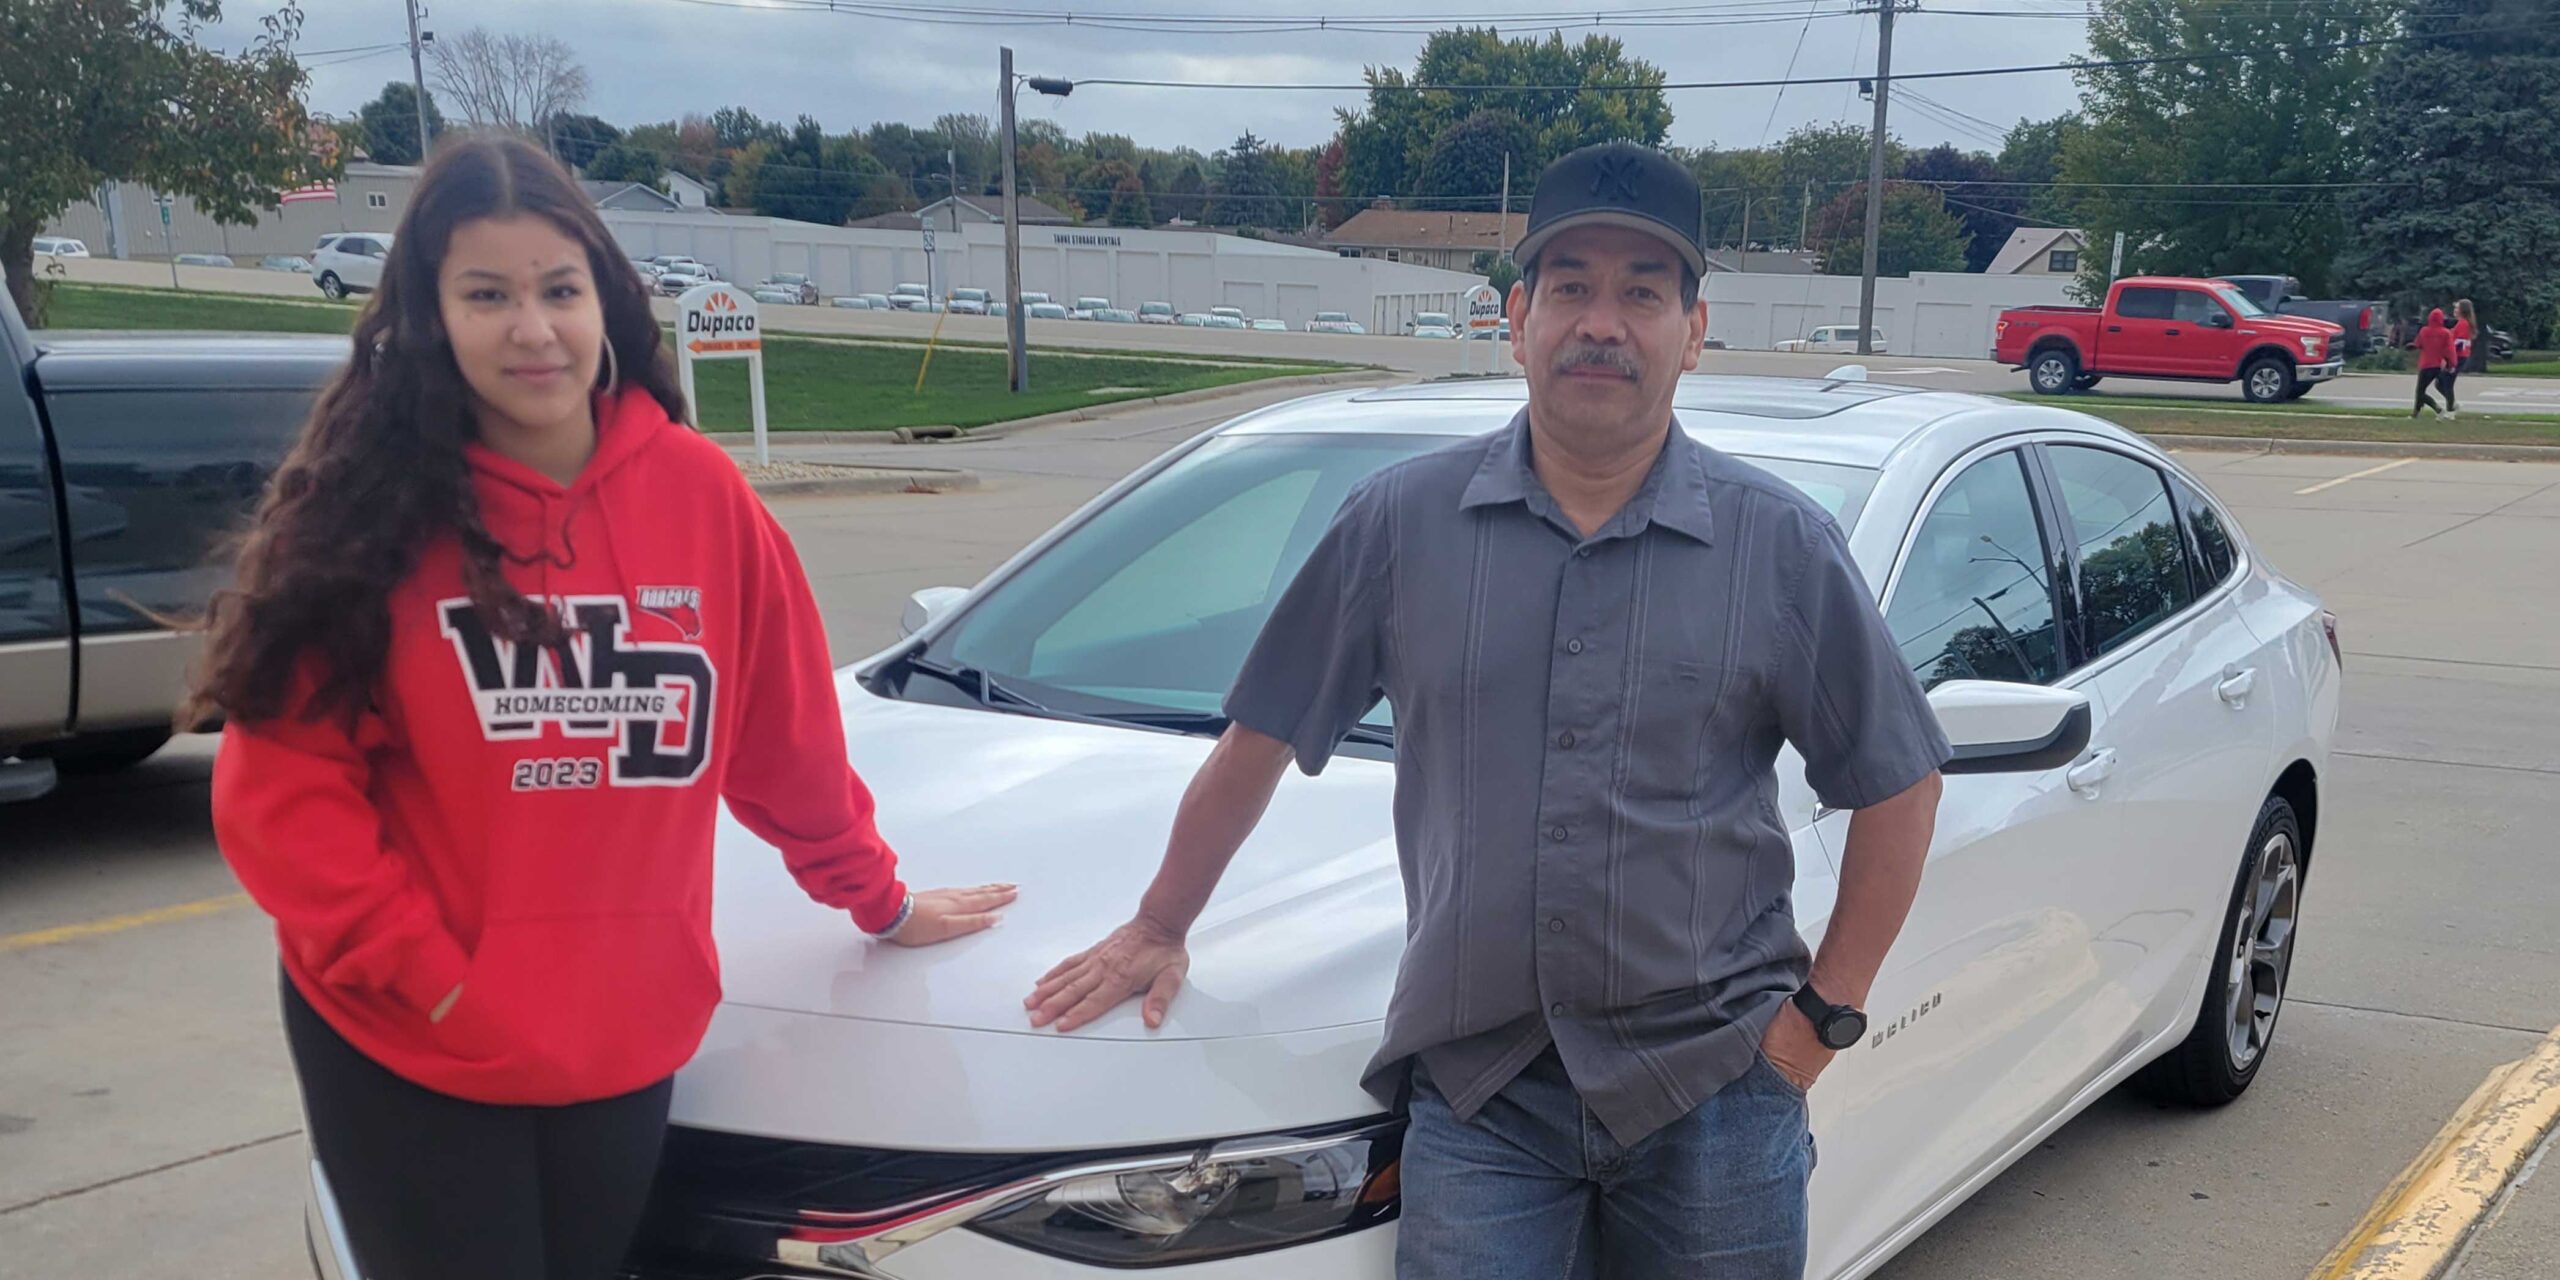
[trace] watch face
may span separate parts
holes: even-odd
[[[1821,1040],[1829,1049],[1842,1050],[1852,1047],[1866,1034],[1867,1019],[1864,1014],[1852,1009],[1841,1009],[1826,1020],[1819,1030]]]

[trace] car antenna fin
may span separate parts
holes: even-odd
[[[1868,382],[1868,368],[1861,364],[1848,364],[1836,368],[1825,376],[1826,380],[1837,382]]]

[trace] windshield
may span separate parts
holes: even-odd
[[[922,656],[941,667],[981,672],[1005,693],[1069,716],[1214,715],[1270,611],[1356,483],[1385,465],[1454,443],[1448,435],[1230,435],[1209,441],[1077,527],[970,608]],[[1878,473],[1866,468],[1753,457],[1751,462],[1804,490],[1845,526],[1852,525]],[[906,695],[965,704],[981,702],[946,682],[909,680]],[[1391,729],[1391,709],[1381,705],[1363,723]]]
[[[2269,314],[2265,309],[2259,306],[2236,288],[2228,285],[2221,285],[2212,291],[2221,300],[2240,318],[2254,318]]]

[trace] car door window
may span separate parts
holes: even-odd
[[[2040,533],[2021,456],[2010,450],[1972,464],[1948,487],[1917,528],[1887,610],[1887,622],[1906,662],[1927,687],[1952,679],[1982,679],[2045,684],[2062,674],[2046,547]]]
[[[2117,313],[2120,318],[2133,319],[2167,320],[2173,317],[2175,304],[2172,290],[2143,287],[2124,288],[2118,295]]]
[[[2163,474],[2151,466],[2124,454],[2085,446],[2054,446],[2048,454],[2078,551],[2082,633],[2092,656],[2122,648],[2196,598]]]
[[[2174,293],[2172,319],[2181,323],[2202,325],[2210,323],[2212,317],[2228,315],[2221,306],[2211,295],[2199,291],[2181,290]]]
[[[2180,483],[2178,487],[2181,508],[2185,509],[2192,550],[2190,570],[2200,594],[2211,591],[2230,577],[2237,563],[2236,549],[2218,511],[2193,487]]]

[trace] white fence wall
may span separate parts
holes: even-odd
[[[2070,304],[2070,277],[2036,275],[1992,276],[1963,273],[1917,273],[1908,277],[1880,278],[1877,283],[1875,327],[1883,331],[1889,354],[1941,358],[1985,359],[1993,344],[1993,326],[1999,312],[2010,307]],[[1780,340],[1804,337],[1816,326],[1858,322],[1860,283],[1859,277],[1761,275],[1714,273],[1704,281],[1709,308],[1709,335],[1738,350],[1767,350]]]
[[[1338,310],[1392,333],[1419,311],[1455,311],[1460,297],[1483,277],[1407,264],[1341,257],[1329,252],[1200,231],[1164,231],[1087,227],[1027,227],[1022,232],[1022,287],[1070,303],[1076,296],[1099,295],[1132,309],[1142,301],[1166,301],[1182,312],[1237,305],[1254,317],[1277,317],[1299,328],[1319,311]],[[1002,227],[983,223],[937,231],[930,278],[920,232],[843,228],[760,217],[736,217],[705,212],[643,213],[604,211],[605,222],[632,258],[682,252],[713,264],[732,282],[749,284],[775,272],[808,272],[824,295],[888,292],[899,283],[929,283],[940,292],[973,286],[1003,296]]]

